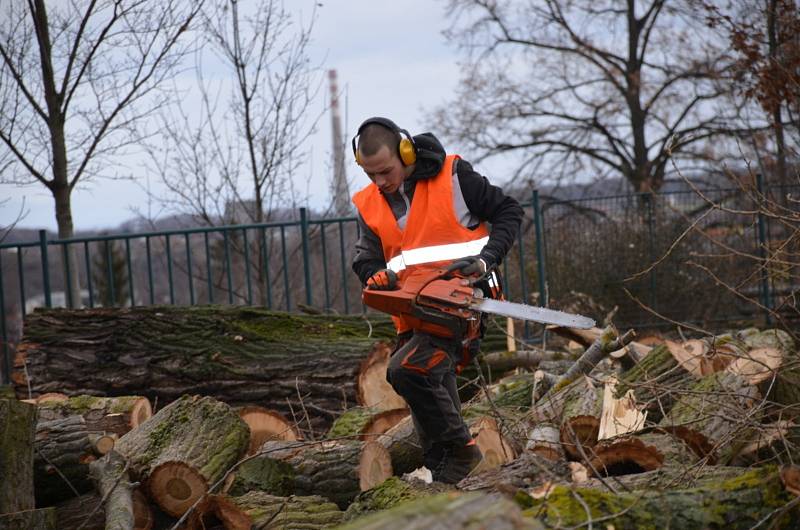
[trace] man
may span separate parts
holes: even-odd
[[[465,275],[481,277],[501,263],[515,240],[523,214],[518,202],[505,194],[456,155],[447,155],[441,143],[430,133],[413,136],[387,118],[370,118],[360,126],[352,144],[356,160],[372,182],[352,197],[359,213],[360,237],[356,245],[353,269],[367,289],[394,289],[414,270],[449,266]],[[425,454],[425,463],[437,481],[455,483],[465,477],[480,461],[482,456],[461,416],[455,373],[478,351],[478,340],[463,345],[461,338],[436,337],[414,329],[398,317],[394,319],[399,338],[387,371],[387,380],[407,402]]]

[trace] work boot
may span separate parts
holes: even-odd
[[[468,475],[482,460],[482,453],[473,439],[466,445],[452,445],[445,447],[444,454],[439,466],[433,471],[432,476],[433,480],[445,483],[453,484],[457,483]]]

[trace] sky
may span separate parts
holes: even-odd
[[[367,0],[322,0],[318,8],[311,50],[312,60],[326,69],[337,69],[340,88],[346,91],[347,111],[345,137],[349,141],[361,121],[376,114],[389,117],[414,134],[430,129],[437,132],[424,112],[447,101],[459,81],[458,53],[441,34],[450,24],[445,14],[445,0],[406,0],[402,2]],[[72,193],[73,220],[77,231],[114,228],[134,216],[133,209],[146,210],[148,201],[143,186],[130,182],[99,179],[79,186]],[[26,214],[19,227],[56,229],[53,200],[48,190],[39,184],[26,187],[0,185],[0,201],[5,198],[11,199],[0,205],[0,228],[14,221],[24,203]],[[297,184],[309,198],[308,207],[323,210],[330,202],[329,192],[331,137],[330,114],[325,114],[320,120],[312,142],[312,163],[298,175]],[[347,152],[347,171],[352,192],[369,182]],[[326,79],[319,95],[317,110],[324,108],[329,93]],[[311,10],[312,3],[305,0],[292,0],[291,7],[300,6],[305,17]],[[151,176],[150,187],[157,191],[157,184]],[[458,152],[458,146],[446,146],[450,152]]]

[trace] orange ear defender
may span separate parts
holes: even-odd
[[[358,152],[356,142],[363,129],[368,125],[373,124],[379,124],[397,133],[401,138],[398,144],[397,149],[398,154],[404,166],[408,166],[414,164],[417,158],[417,150],[412,137],[407,130],[399,127],[392,121],[386,118],[378,117],[374,117],[366,120],[359,126],[357,133],[352,139],[352,148],[356,162],[361,166],[361,161]]]

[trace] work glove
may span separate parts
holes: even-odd
[[[398,278],[396,273],[394,271],[387,269],[381,269],[368,278],[366,284],[366,288],[373,290],[393,290],[397,288],[397,282]]]
[[[447,269],[450,272],[458,271],[465,276],[483,276],[486,272],[488,267],[486,261],[479,256],[472,256],[468,257],[462,258],[453,262]]]

